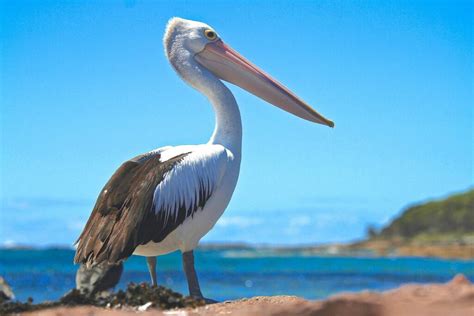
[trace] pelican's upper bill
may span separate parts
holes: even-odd
[[[199,85],[193,75],[193,71],[201,71],[200,66],[204,68],[218,78],[236,85],[257,96],[275,106],[306,120],[333,127],[334,123],[320,114],[305,102],[276,80],[253,64],[225,43],[214,29],[204,23],[177,18],[173,18],[168,22],[164,38],[165,53],[173,66],[181,76],[193,86],[199,89]],[[199,66],[195,66],[196,60]]]

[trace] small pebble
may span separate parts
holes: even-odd
[[[152,302],[149,302],[145,304],[138,307],[138,311],[139,311],[143,312],[148,310],[153,304]]]

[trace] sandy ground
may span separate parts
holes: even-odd
[[[374,316],[378,315],[391,316],[408,315],[425,316],[449,316],[474,315],[474,285],[463,276],[459,275],[446,284],[419,285],[413,284],[403,286],[397,289],[380,293],[370,292],[365,292],[350,294],[340,294],[323,301],[309,301],[292,296],[257,297],[209,305],[191,310],[181,310],[161,311],[154,309],[150,309],[144,312],[139,312],[135,310],[110,310],[91,307],[58,308],[31,313],[27,315],[51,316],[55,315],[112,316],[126,316],[139,314],[144,316],[181,315],[262,315],[303,315],[326,316],[348,315],[355,316]]]

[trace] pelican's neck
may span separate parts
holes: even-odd
[[[242,129],[240,113],[238,106],[234,97],[230,90],[215,76],[205,68],[195,61],[193,57],[186,51],[171,51],[169,58],[171,63],[182,78],[188,83],[207,97],[211,103],[214,109],[216,121],[214,131],[209,141],[210,144],[220,144],[232,151],[234,155],[238,155],[240,158],[242,139]]]
[[[197,62],[194,57],[197,51],[204,49],[204,46],[200,47],[202,43],[198,41],[192,41],[186,40],[196,36],[193,32],[192,24],[196,27],[206,26],[196,22],[173,18],[169,23],[166,30],[164,40],[165,54],[173,67],[183,80],[202,93],[207,97],[213,106],[216,119],[214,131],[209,142],[211,144],[220,144],[224,146],[240,157],[242,138],[242,129],[240,112],[234,97],[228,88],[213,74],[206,68]]]
[[[242,140],[242,128],[240,112],[238,106],[234,97],[230,90],[219,80],[215,78],[217,82],[205,93],[214,108],[215,116],[215,127],[209,143],[216,144],[220,144],[228,148],[236,154],[240,155]]]

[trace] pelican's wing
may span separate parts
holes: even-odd
[[[159,242],[191,216],[202,208],[218,186],[228,161],[234,157],[221,145],[200,145],[174,147],[161,151],[155,151],[137,157],[122,164],[105,186],[98,198],[92,213],[77,243],[75,261],[91,265],[106,261],[110,263],[115,263],[124,259],[131,255],[137,246],[151,242]]]

